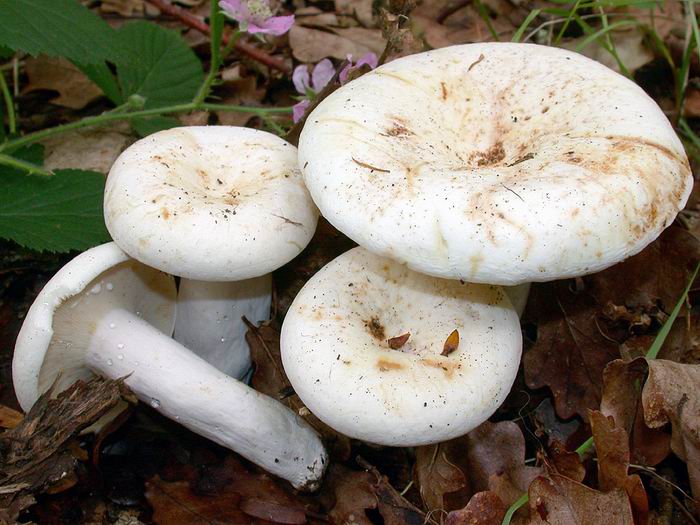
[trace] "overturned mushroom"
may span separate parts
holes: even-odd
[[[408,264],[411,268],[427,274],[466,281],[509,285],[577,276],[598,271],[639,252],[669,225],[687,200],[693,181],[683,146],[660,108],[634,82],[587,58],[565,50],[528,44],[485,43],[449,47],[397,59],[347,84],[322,101],[310,115],[300,137],[299,155],[306,185],[322,213],[334,226],[370,251]]]
[[[217,367],[235,377],[242,377],[250,367],[249,351],[244,338],[246,329],[241,320],[242,315],[256,322],[268,317],[271,289],[271,272],[298,255],[311,239],[315,229],[318,213],[304,185],[297,164],[297,148],[271,134],[254,129],[226,126],[176,128],[156,133],[135,143],[120,155],[110,172],[106,185],[104,207],[107,227],[116,243],[132,257],[151,266],[181,277],[175,338]]]
[[[310,279],[296,297],[285,318],[281,335],[281,349],[284,368],[296,392],[311,411],[328,425],[349,436],[384,445],[409,446],[439,442],[464,434],[486,420],[504,400],[512,385],[518,369],[522,344],[517,314],[500,286],[463,283],[423,275],[389,259],[379,257],[358,246],[333,260]]]
[[[326,454],[318,436],[301,418],[276,401],[255,391],[218,370],[169,337],[173,327],[175,312],[175,288],[173,278],[131,259],[112,242],[84,252],[64,266],[46,285],[28,312],[18,336],[13,363],[13,382],[21,405],[26,411],[55,380],[60,391],[78,379],[98,374],[113,378],[126,377],[126,383],[140,399],[191,430],[233,450],[272,473],[288,480],[297,488],[314,488],[325,470]]]

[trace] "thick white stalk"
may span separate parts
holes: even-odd
[[[97,373],[112,378],[128,377],[125,382],[138,397],[163,414],[193,431],[238,453],[270,472],[291,482],[294,487],[302,489],[314,489],[323,474],[327,461],[326,453],[318,436],[301,418],[281,404],[223,373],[138,317],[124,310],[114,310],[102,318],[97,325],[86,354],[86,365]]]
[[[271,298],[271,273],[259,277],[231,282],[212,282],[192,280],[183,278],[180,282],[174,338],[200,357],[228,375],[239,379],[244,377],[251,368],[250,350],[245,338],[247,328],[242,320],[243,316],[256,323],[269,317]]]

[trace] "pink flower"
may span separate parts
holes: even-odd
[[[274,17],[269,5],[269,0],[220,0],[219,6],[227,16],[238,22],[240,30],[250,33],[266,33],[274,35],[281,35],[289,31],[294,22],[294,15]]]
[[[329,59],[323,59],[315,65],[310,75],[307,65],[301,65],[296,67],[293,72],[292,79],[294,86],[298,93],[302,94],[305,98],[293,106],[293,121],[297,123],[303,116],[310,103],[310,99],[323,89],[329,82],[335,73],[335,69],[332,63]]]
[[[311,99],[327,85],[335,74],[335,69],[332,63],[329,59],[324,59],[317,63],[310,74],[306,65],[297,66],[293,71],[292,80],[297,92],[305,96],[305,98],[293,106],[293,121],[296,123],[301,119],[310,105]],[[347,57],[348,63],[339,74],[339,80],[342,85],[347,81],[349,72],[364,65],[368,65],[372,69],[376,68],[378,64],[378,58],[374,53],[370,52],[361,57],[356,63],[352,63],[352,55],[348,54]]]
[[[353,64],[352,55],[348,53],[347,57],[348,63],[339,74],[339,79],[341,84],[343,84],[347,81],[349,73],[353,70],[358,68],[364,65],[368,65],[372,69],[376,68],[378,64],[378,57],[373,52],[368,52],[360,58],[357,62]]]

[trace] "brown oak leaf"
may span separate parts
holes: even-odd
[[[696,502],[700,502],[700,388],[700,365],[681,364],[670,361],[657,359],[648,361],[649,375],[642,392],[645,422],[653,429],[671,423],[672,431],[671,448],[676,455],[687,463],[689,479]],[[696,503],[697,508],[700,512],[700,503]]]

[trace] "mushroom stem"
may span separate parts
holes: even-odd
[[[295,488],[314,490],[326,467],[326,453],[318,436],[301,418],[281,404],[223,373],[137,316],[124,310],[116,309],[111,311],[98,322],[86,352],[86,365],[97,373],[112,378],[127,377],[125,382],[137,397],[168,417],[177,421],[194,432],[235,451],[264,469],[291,482]]]
[[[233,282],[211,282],[181,278],[178,294],[177,313],[174,334],[175,339],[200,357],[223,372],[237,379],[243,378],[251,369],[251,361],[249,348],[245,338],[247,328],[242,320],[243,316],[253,321],[266,320],[269,316],[271,301],[271,273],[262,276]]]

